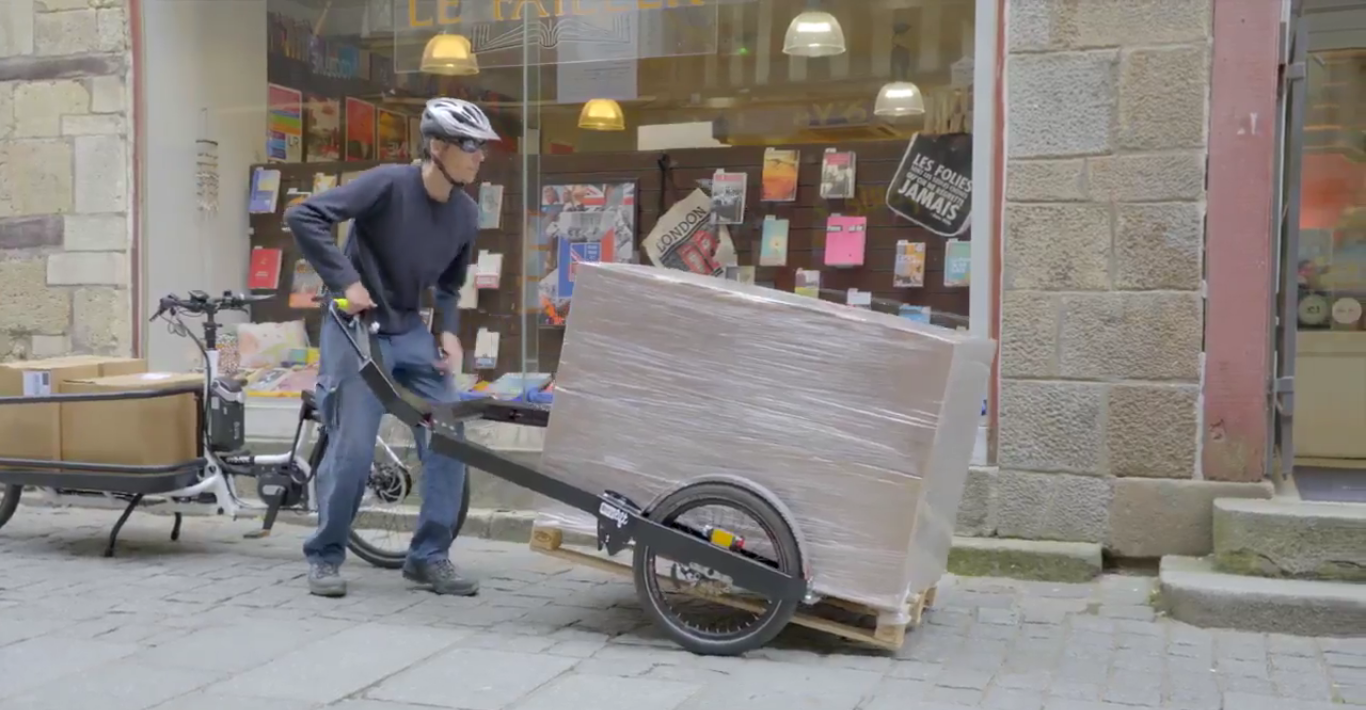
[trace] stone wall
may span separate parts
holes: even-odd
[[[74,353],[128,354],[132,348],[130,283],[131,185],[131,60],[126,0],[0,0],[0,360]]]
[[[1202,264],[1212,21],[1210,0],[1010,0],[1006,66],[1006,157],[998,470],[979,474],[973,488],[991,491],[992,504],[978,511],[975,530],[1005,537],[1098,542],[1120,555],[1151,556],[1209,546],[1209,500],[1217,492],[1199,478],[1197,449],[1203,331]]]

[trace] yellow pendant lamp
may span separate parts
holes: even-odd
[[[430,39],[425,47],[420,68],[423,73],[450,76],[466,76],[479,74],[477,59],[470,42],[465,36],[456,34],[438,34]]]
[[[578,125],[581,129],[601,131],[625,131],[625,120],[623,110],[617,101],[610,99],[593,99],[584,104],[579,118]]]

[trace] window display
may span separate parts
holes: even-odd
[[[735,3],[693,2],[686,14],[711,30],[669,45],[646,31],[682,17],[668,7],[635,9],[618,23],[637,33],[632,56],[617,56],[591,37],[551,32],[524,49],[526,18],[511,18],[510,4],[490,1],[496,18],[469,1],[454,9],[424,0],[393,3],[392,17],[327,14],[322,0],[270,1],[269,58],[261,84],[267,105],[261,156],[250,171],[251,288],[277,297],[254,307],[253,322],[303,323],[307,346],[316,342],[320,280],[300,255],[282,218],[288,206],[379,164],[422,160],[416,117],[431,96],[452,96],[476,102],[486,110],[504,142],[490,145],[476,181],[465,189],[479,206],[477,258],[460,299],[465,388],[482,391],[548,383],[556,370],[579,263],[606,261],[644,264],[750,283],[953,328],[966,328],[971,274],[973,1],[933,0],[902,8],[844,0],[824,3],[841,32],[803,42],[789,27],[805,9],[805,0],[751,0]],[[568,17],[547,9],[537,33],[559,28]],[[275,366],[309,367],[307,356]],[[341,244],[350,229],[343,223],[335,236]],[[517,29],[494,37],[493,26]],[[599,22],[574,15],[584,28]]]

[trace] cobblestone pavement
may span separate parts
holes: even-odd
[[[1159,707],[1189,710],[1339,710],[1366,705],[1366,639],[1341,640],[1210,632],[1156,618],[1148,605],[1154,582],[1148,578],[1114,576],[1092,585],[1060,585],[988,579],[945,579],[936,607],[895,657],[861,649],[812,632],[787,631],[774,646],[742,659],[695,658],[663,640],[646,622],[626,581],[562,563],[512,544],[474,540],[457,543],[457,561],[484,581],[484,594],[474,599],[439,598],[407,587],[397,574],[350,563],[351,595],[339,601],[307,596],[299,547],[304,529],[283,527],[269,540],[243,540],[252,524],[187,518],[181,542],[169,542],[170,519],[147,515],[132,518],[116,560],[99,556],[114,513],[23,508],[0,533],[0,710],[95,708],[99,710],[300,710],[325,707],[343,710],[618,710],[762,710],[949,710],[966,707],[1002,710],[1118,710]]]

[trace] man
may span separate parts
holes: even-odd
[[[500,140],[482,111],[468,101],[440,98],[428,101],[420,121],[422,160],[419,164],[379,166],[360,175],[350,183],[322,192],[287,210],[285,217],[302,253],[322,279],[330,296],[344,296],[349,314],[372,311],[378,326],[382,359],[398,382],[430,402],[451,402],[455,397],[451,375],[460,369],[462,350],[458,336],[458,293],[471,262],[478,225],[478,204],[460,188],[476,179],[488,142]],[[317,531],[304,543],[310,593],[336,598],[346,594],[346,582],[339,574],[351,526],[362,499],[372,463],[374,442],[385,411],[359,375],[360,362],[341,327],[328,317],[321,325],[321,358],[317,389],[320,413],[332,436],[318,473],[319,521]],[[422,506],[402,575],[440,594],[475,595],[478,582],[461,576],[448,559],[466,476],[465,464],[423,448]],[[419,313],[423,292],[435,286],[440,347]],[[347,220],[355,220],[343,252],[334,242],[333,227]]]

